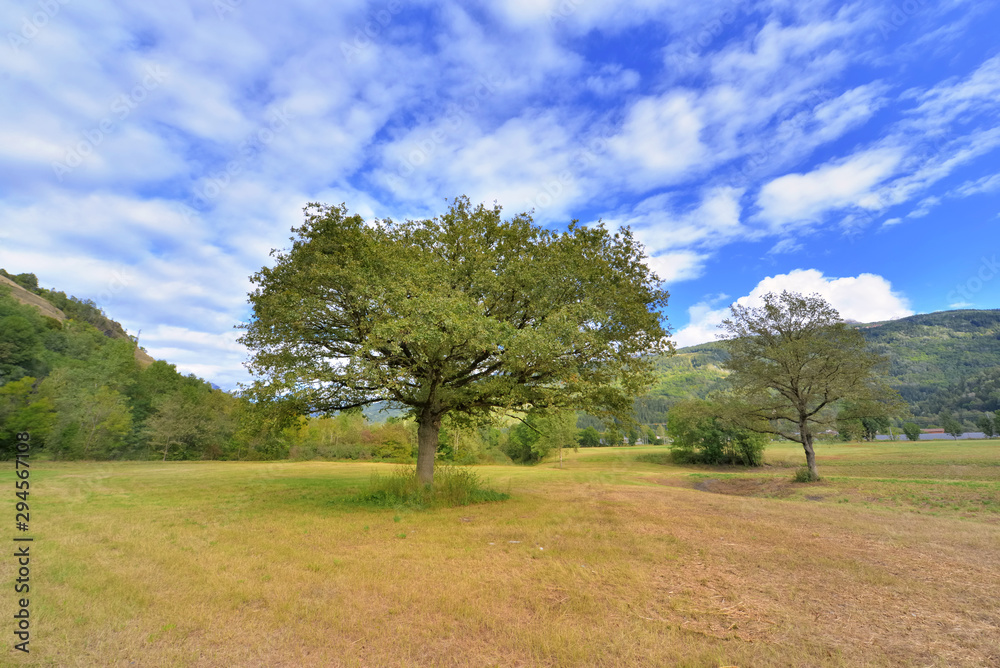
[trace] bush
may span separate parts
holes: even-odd
[[[797,469],[793,477],[793,482],[800,483],[808,483],[814,481],[810,469],[806,466],[802,466]]]
[[[918,441],[921,433],[920,427],[916,424],[912,422],[907,422],[902,425],[903,432],[909,441]]]
[[[388,508],[405,507],[420,509],[436,507],[448,507],[506,500],[511,495],[485,487],[481,478],[470,469],[444,465],[436,468],[433,485],[423,485],[417,481],[415,467],[409,466],[399,468],[389,475],[383,475],[377,472],[373,473],[367,490],[354,497],[354,501],[360,505]]]
[[[667,431],[673,440],[670,446],[675,463],[730,464],[749,466],[760,466],[763,462],[763,451],[769,441],[766,436],[728,425],[716,415],[717,407],[710,402],[693,400],[679,403],[671,409],[667,421]]]
[[[580,447],[596,447],[600,445],[600,434],[593,426],[589,426],[581,431],[578,437],[578,443]]]

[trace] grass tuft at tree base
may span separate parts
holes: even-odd
[[[458,506],[508,500],[511,494],[487,488],[478,474],[469,469],[446,465],[438,467],[435,472],[433,485],[423,485],[417,480],[415,466],[402,467],[387,475],[373,472],[367,489],[352,498],[352,502],[358,505],[381,508],[391,508],[404,507],[414,509],[421,509]]]
[[[803,466],[798,468],[793,476],[793,482],[800,483],[818,482],[821,478],[817,477],[813,477],[809,467]]]

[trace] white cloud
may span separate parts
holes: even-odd
[[[964,197],[966,197],[977,194],[990,193],[1000,190],[1000,173],[989,175],[973,181],[968,181],[956,188],[953,194]]]
[[[588,77],[585,82],[586,87],[599,96],[608,97],[633,89],[639,84],[640,76],[636,71],[629,69],[624,69],[619,65],[605,65],[595,74]]]
[[[995,56],[981,63],[979,68],[965,79],[945,82],[923,93],[917,94],[920,104],[911,112],[914,118],[914,123],[926,131],[939,131],[945,126],[964,116],[968,116],[985,108],[996,109],[1000,95],[1000,56]]]
[[[891,283],[879,275],[868,273],[862,273],[855,277],[831,278],[814,269],[804,270],[798,269],[785,274],[765,278],[745,297],[737,301],[742,304],[757,306],[763,304],[763,296],[769,292],[780,292],[784,290],[806,294],[818,293],[838,310],[842,319],[868,322],[900,318],[913,314],[908,301],[904,296],[892,290]]]
[[[829,212],[850,207],[858,207],[877,210],[882,206],[873,195],[874,188],[891,175],[900,163],[902,153],[901,149],[885,148],[876,148],[855,155],[846,160],[828,163],[807,174],[789,174],[773,180],[763,186],[756,202],[761,209],[759,216],[776,232],[786,227],[818,222]]]
[[[627,218],[611,218],[619,225],[628,224],[651,254],[670,249],[697,247],[717,247],[749,232],[740,224],[741,210],[740,200],[743,193],[742,189],[725,186],[708,189],[701,194],[701,201],[693,208],[679,211],[670,195],[660,195],[648,198],[635,206]]]
[[[649,268],[653,270],[661,280],[668,284],[689,280],[699,277],[703,271],[703,265],[708,256],[692,251],[676,251],[663,253],[647,258],[646,263]]]
[[[686,2],[682,0],[624,0],[620,2],[587,2],[583,0],[489,0],[482,3],[489,10],[514,29],[548,32],[568,31],[574,34],[585,34],[593,30],[599,30],[613,34],[630,27],[657,23],[682,36],[714,21],[733,6],[733,0],[705,0],[699,3]]]
[[[745,82],[755,87],[773,84],[776,74],[785,71],[788,64],[814,61],[816,52],[822,53],[829,66],[837,66],[837,61],[842,59],[835,49],[825,48],[829,43],[849,35],[858,28],[849,21],[841,19],[827,21],[807,22],[799,25],[785,26],[777,21],[768,22],[760,31],[753,36],[752,43],[727,49],[711,65],[713,74],[721,80]]]
[[[200,331],[183,327],[159,325],[148,330],[143,330],[140,336],[140,343],[153,358],[166,360],[175,365],[181,373],[198,375],[226,388],[234,387],[238,382],[246,382],[247,376],[241,365],[248,356],[247,350],[236,341],[240,333],[230,328],[219,333]]]
[[[767,293],[787,291],[805,294],[818,294],[829,302],[839,313],[842,319],[863,322],[870,322],[894,319],[914,314],[905,296],[892,290],[891,283],[881,276],[869,273],[862,273],[855,277],[832,278],[815,269],[804,270],[798,269],[787,273],[764,278],[749,294],[736,300],[739,305],[757,307],[763,305],[763,298]],[[719,331],[718,326],[730,313],[728,308],[717,309],[707,302],[701,302],[688,309],[689,323],[673,337],[679,346],[688,346],[715,340]]]
[[[813,111],[813,121],[817,127],[813,134],[816,143],[833,140],[870,119],[875,112],[887,105],[889,101],[885,96],[889,88],[881,82],[874,82],[849,90],[837,97],[819,104]]]
[[[700,302],[688,308],[689,323],[671,337],[675,343],[677,347],[686,347],[717,340],[720,333],[719,324],[730,315],[729,308],[713,309],[708,303]]]
[[[773,255],[791,253],[797,252],[803,249],[803,245],[794,239],[786,237],[786,238],[781,239],[772,246],[772,248],[768,250],[768,254]]]
[[[539,219],[559,219],[568,208],[583,195],[585,177],[572,168],[571,140],[568,127],[554,114],[515,117],[492,131],[484,131],[465,116],[457,116],[417,128],[384,147],[383,165],[375,176],[403,201],[425,203],[458,194],[466,194],[475,202],[496,200],[510,212],[534,209]]]
[[[918,196],[940,180],[950,175],[953,171],[1000,146],[1000,128],[992,127],[974,131],[951,140],[928,148],[911,148],[912,155],[905,160],[905,169],[899,169],[901,176],[884,184],[875,191],[871,198],[883,208],[893,205],[900,204]],[[912,138],[913,145],[918,146],[920,138]],[[901,134],[897,139],[901,142],[906,142],[905,137]]]
[[[918,204],[918,208],[910,212],[905,216],[908,218],[922,218],[927,216],[935,206],[936,207],[941,202],[941,198],[932,196],[925,198],[920,202]]]
[[[612,151],[627,170],[623,186],[636,189],[641,189],[678,182],[707,167],[708,150],[700,138],[703,123],[697,112],[691,95],[683,93],[671,93],[660,97],[639,99],[629,110],[621,132],[609,141]]]

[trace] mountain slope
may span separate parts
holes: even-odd
[[[897,320],[861,326],[863,333],[875,352],[888,356],[893,384],[909,403],[921,401],[980,372],[1000,366],[1000,310],[958,310],[911,316]]]
[[[0,285],[4,285],[10,287],[10,296],[19,302],[23,304],[35,307],[43,315],[47,317],[53,318],[61,322],[66,320],[66,316],[63,312],[41,297],[27,290],[14,281],[4,275],[0,274]]]
[[[109,318],[93,303],[66,296],[65,293],[37,287],[37,280],[33,274],[14,276],[0,268],[0,292],[6,293],[19,303],[33,307],[42,315],[62,323],[69,319],[74,318],[91,324],[107,336],[114,339],[131,339],[121,324]],[[135,346],[135,358],[140,365],[147,366],[155,361],[144,349]],[[62,309],[71,309],[69,314]],[[27,287],[23,286],[18,280],[24,283]]]

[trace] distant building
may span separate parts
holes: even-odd
[[[934,429],[922,429],[920,433],[931,434],[944,434],[945,430],[942,428],[936,428]]]

